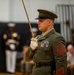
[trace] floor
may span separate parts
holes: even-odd
[[[0,75],[14,75],[12,74],[0,73]]]
[[[16,72],[15,74],[11,74],[5,73],[0,73],[0,75],[33,75],[31,74],[25,74],[24,72],[24,74],[21,72]]]
[[[12,74],[4,73],[0,73],[0,75],[23,75],[23,73],[19,72],[14,73],[16,74]]]

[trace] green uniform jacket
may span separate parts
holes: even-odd
[[[35,67],[33,70],[33,75],[66,75],[67,65],[67,60],[66,62],[67,58],[66,53],[66,48],[65,43],[66,45],[64,38],[58,33],[57,33],[54,29],[49,32],[49,33],[42,37],[42,35],[38,35],[37,37],[38,41],[38,46],[36,50],[32,51],[32,50],[29,46],[29,48],[26,54],[26,59],[32,60],[36,63],[53,63],[49,66],[47,66]]]

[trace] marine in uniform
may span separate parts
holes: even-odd
[[[13,23],[8,23],[8,27],[7,31],[5,31],[4,35],[3,33],[3,38],[5,43],[5,47],[6,59],[6,69],[8,73],[15,73],[16,59],[17,52],[17,48],[19,44],[19,40],[20,38],[19,34],[15,31],[15,24]]]
[[[42,33],[42,34],[37,36],[37,37],[31,39],[30,46],[28,49],[28,51],[26,53],[26,60],[28,61],[33,60],[34,62],[34,67],[32,73],[34,75],[66,75],[67,69],[67,60],[66,49],[66,45],[65,40],[62,35],[56,32],[54,28],[54,22],[55,18],[59,17],[58,16],[52,12],[46,10],[40,9],[38,9],[39,14],[38,18],[36,18],[38,21],[38,28]]]

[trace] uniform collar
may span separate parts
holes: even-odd
[[[42,36],[45,36],[46,35],[54,29],[54,28],[51,29],[43,33],[42,32]]]
[[[51,34],[55,33],[55,29],[50,30],[52,31],[49,30],[45,35],[41,35],[39,39],[37,40],[42,40],[50,36]]]
[[[44,37],[47,37],[52,36],[50,35],[55,33],[55,29],[52,29],[51,31],[47,33]]]

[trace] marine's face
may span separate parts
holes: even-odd
[[[38,22],[38,27],[41,32],[46,32],[47,31],[50,24],[50,20],[48,19],[39,19]]]

